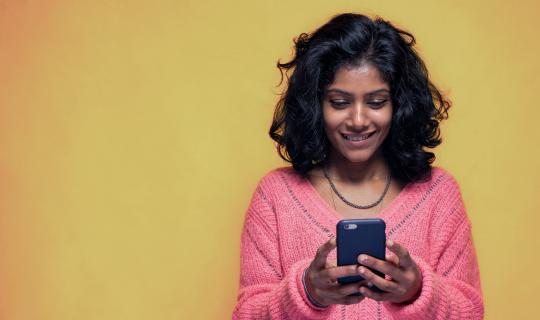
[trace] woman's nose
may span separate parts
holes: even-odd
[[[361,104],[362,103],[357,103],[351,108],[350,119],[350,125],[355,129],[360,129],[364,127],[369,123],[369,119],[366,110],[367,112],[366,107]]]

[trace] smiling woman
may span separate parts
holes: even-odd
[[[411,34],[396,28],[389,22],[356,14],[342,14],[332,19],[313,33],[300,35],[296,41],[296,54],[290,62],[277,64],[287,77],[287,87],[276,108],[269,136],[276,141],[280,155],[292,164],[292,168],[281,168],[268,173],[258,185],[245,218],[241,247],[241,274],[239,295],[233,319],[349,319],[361,317],[367,319],[482,319],[483,303],[476,255],[471,235],[471,226],[465,210],[457,182],[444,169],[431,167],[436,155],[427,149],[440,145],[439,122],[446,118],[450,104],[430,81],[424,64],[414,49],[415,39]],[[381,218],[387,226],[386,258],[382,260],[363,254],[358,255],[356,265],[335,266],[335,226],[342,218]],[[340,284],[337,278],[359,276],[366,281]],[[358,242],[357,247],[370,245]]]

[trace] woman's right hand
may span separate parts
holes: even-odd
[[[337,266],[328,263],[327,260],[328,255],[337,245],[334,237],[318,248],[315,258],[306,271],[304,280],[306,285],[307,294],[318,304],[324,306],[328,306],[334,304],[339,304],[348,305],[358,303],[364,299],[364,296],[350,296],[351,294],[358,293],[361,286],[366,286],[365,281],[356,283],[343,285],[338,283],[337,279],[341,277],[348,276],[359,275],[358,269],[359,265]]]

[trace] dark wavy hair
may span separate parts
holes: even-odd
[[[365,64],[370,64],[376,67],[390,87],[393,108],[392,123],[389,133],[382,145],[384,156],[394,177],[404,182],[424,180],[430,177],[431,165],[435,159],[434,153],[425,150],[438,146],[441,142],[439,123],[448,117],[449,102],[429,79],[426,67],[414,48],[415,38],[411,33],[397,28],[387,21],[380,18],[372,19],[363,15],[349,13],[336,16],[311,34],[303,33],[294,40],[295,50],[294,57],[288,62],[277,64],[282,76],[282,82],[286,76],[286,88],[277,104],[269,133],[271,138],[276,142],[279,155],[285,160],[290,162],[297,173],[304,174],[316,166],[325,163],[329,150],[330,144],[325,133],[322,106],[322,101],[325,88],[333,82],[336,71],[342,67],[353,67]]]

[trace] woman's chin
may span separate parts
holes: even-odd
[[[348,162],[352,164],[364,164],[374,160],[374,155],[372,154],[368,154],[370,155],[358,155],[350,156],[346,155],[342,158]]]
[[[377,161],[377,159],[381,159],[382,161],[382,156],[377,156],[380,154],[379,153],[371,151],[372,150],[363,150],[360,152],[342,152],[339,158],[343,159],[341,160],[352,164],[359,164],[357,165],[365,164],[370,162]]]

